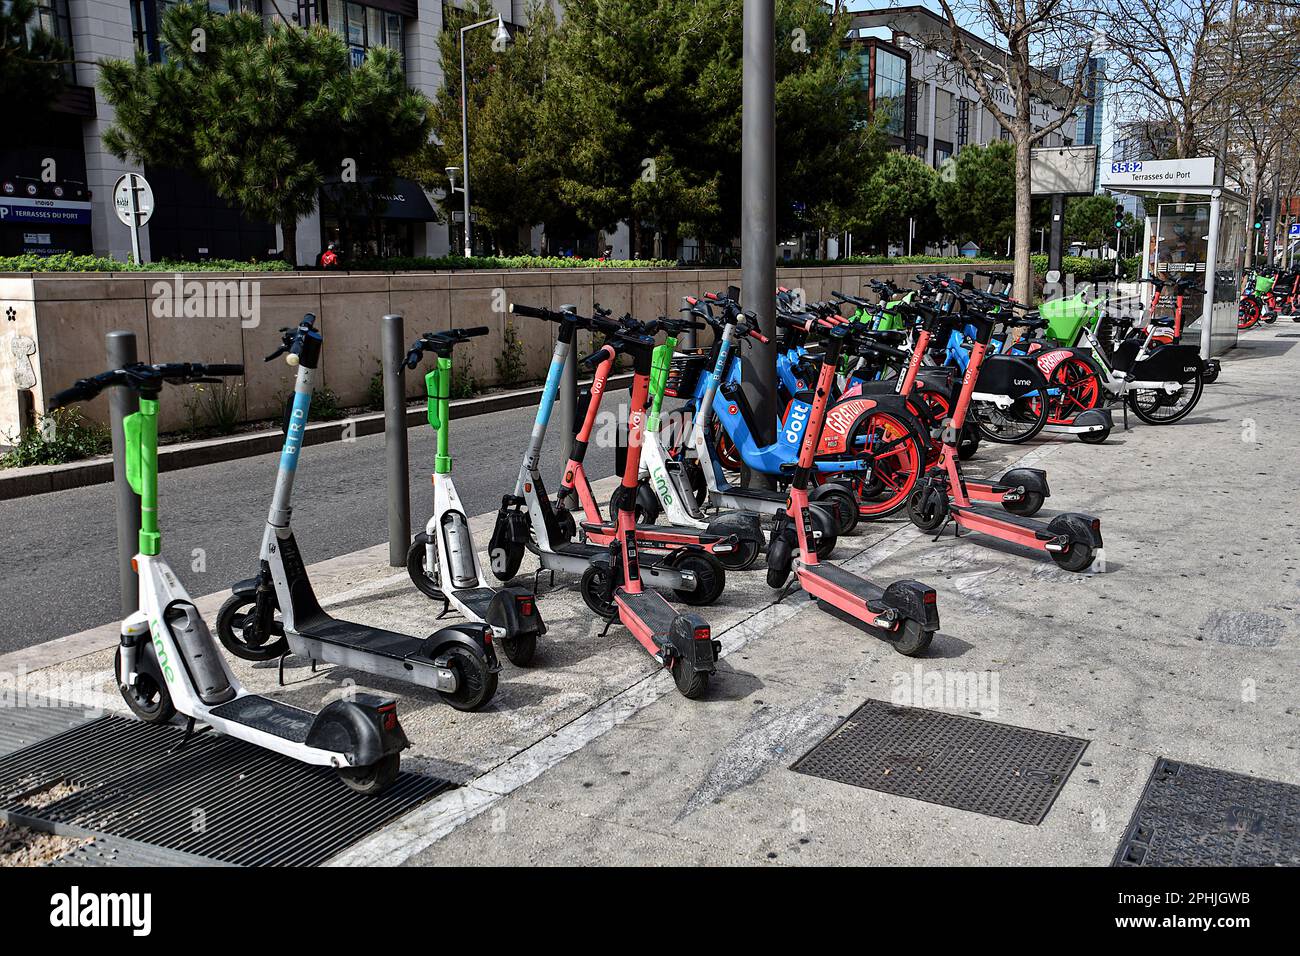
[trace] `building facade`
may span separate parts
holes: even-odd
[[[1009,135],[982,101],[960,64],[942,50],[941,38],[947,35],[947,21],[925,7],[907,6],[856,13],[852,20],[848,40],[858,45],[859,77],[865,88],[867,111],[873,116],[878,108],[890,111],[886,128],[894,146],[922,158],[936,169],[967,145],[984,145]],[[1030,106],[1034,128],[1041,128],[1059,119],[1064,111],[1046,99],[1035,99]],[[1074,145],[1077,126],[1069,123],[1046,138],[1044,146]],[[993,93],[1005,110],[1013,108],[1010,91],[1003,85],[994,85]],[[964,37],[969,46],[993,50],[989,43],[969,32]]]
[[[141,253],[147,259],[268,258],[283,246],[274,224],[250,222],[192,177],[172,169],[142,169],[117,159],[103,148],[102,136],[114,113],[97,88],[100,59],[131,59],[139,50],[155,61],[166,54],[159,41],[161,19],[174,0],[40,0],[36,24],[68,43],[77,62],[69,68],[67,88],[40,129],[0,141],[0,254],[71,252],[108,255],[125,260],[131,253],[130,230],[116,218],[112,195],[114,183],[127,171],[145,174],[154,190],[156,212],[141,234]],[[251,11],[266,18],[323,24],[344,36],[357,63],[371,46],[388,46],[401,53],[408,85],[432,97],[445,83],[437,42],[450,10],[462,4],[444,0],[208,0],[216,12]],[[359,235],[346,229],[335,193],[325,188],[319,210],[298,223],[299,265],[313,263],[324,243],[345,234],[363,254],[441,255],[460,247],[460,221],[438,222],[431,202],[440,199],[401,179],[382,200],[374,229]],[[514,29],[526,23],[525,0],[483,0],[484,17],[497,13]]]

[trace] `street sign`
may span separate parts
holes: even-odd
[[[1300,238],[1300,222],[1292,222],[1289,227],[1288,234],[1289,238]]]
[[[1215,159],[1210,157],[1176,160],[1141,160],[1113,162],[1102,166],[1101,185],[1105,187],[1132,186],[1159,189],[1172,189],[1178,187],[1205,187],[1215,185]]]
[[[151,188],[143,176],[133,173],[126,173],[117,180],[114,187],[114,204],[119,221],[131,228],[133,260],[137,263],[141,262],[139,238],[139,229],[148,223],[154,210],[154,198]]]

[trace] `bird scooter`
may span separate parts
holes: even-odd
[[[939,626],[936,591],[912,580],[896,581],[883,588],[839,566],[821,561],[812,545],[812,523],[808,514],[811,478],[841,349],[849,327],[824,317],[808,318],[808,330],[817,329],[824,336],[824,347],[810,415],[789,489],[786,512],[771,532],[767,556],[767,583],[774,588],[784,588],[792,569],[800,587],[828,613],[890,643],[896,651],[911,657],[924,653]]]
[[[331,702],[318,714],[246,690],[229,669],[197,608],[162,557],[157,505],[157,420],[163,383],[217,382],[219,377],[243,375],[243,366],[182,363],[151,365],[137,363],[81,380],[52,398],[51,409],[94,398],[107,387],[125,387],[139,394],[139,411],[123,419],[127,480],[140,501],[139,553],[131,560],[138,579],[138,609],[123,621],[113,667],[117,685],[129,709],[146,724],[167,724],[178,711],[187,718],[185,742],[190,739],[199,720],[220,733],[308,764],[333,767],[348,788],[370,795],[382,791],[398,774],[401,751],[409,745],[398,720],[395,701],[365,694]]]
[[[266,359],[270,361],[284,353],[288,365],[297,368],[294,395],[255,577],[236,583],[217,617],[218,636],[231,653],[248,660],[284,659],[287,650],[315,662],[324,661],[435,690],[443,700],[460,710],[475,710],[489,702],[496,690],[500,668],[493,642],[493,627],[477,622],[450,624],[423,638],[331,617],[319,605],[290,524],[292,492],[323,344],[322,334],[314,328],[315,316],[308,313],[296,328],[283,330],[281,346]]]
[[[410,347],[405,362],[407,369],[416,369],[426,351],[435,354],[435,367],[425,375],[429,422],[436,436],[436,452],[433,476],[434,509],[424,531],[416,535],[407,554],[407,569],[413,583],[424,594],[445,604],[440,619],[453,607],[467,620],[490,625],[507,658],[517,666],[527,666],[534,657],[538,637],[547,632],[532,592],[510,588],[494,589],[485,583],[470,528],[452,478],[452,458],[449,451],[450,399],[453,348],[457,344],[488,333],[486,327],[425,334]]]
[[[986,512],[974,501],[960,472],[958,454],[952,438],[963,427],[989,345],[995,323],[993,317],[970,310],[960,317],[975,333],[961,389],[953,408],[953,415],[944,433],[944,451],[940,461],[929,469],[921,484],[913,493],[908,502],[909,517],[920,530],[941,532],[947,521],[954,521],[959,535],[963,529],[977,532],[1022,546],[1049,553],[1058,566],[1071,571],[1081,572],[1090,566],[1103,545],[1099,518],[1079,513],[1061,513],[1047,521],[1023,515]]]
[[[708,571],[718,579],[719,590],[725,585],[725,569],[746,570],[756,562],[762,549],[763,535],[757,516],[736,512],[720,515],[702,529],[692,524],[655,525],[646,508],[654,503],[653,494],[638,483],[638,494],[636,544],[643,554],[675,554],[682,552],[715,558],[719,566]],[[557,500],[567,507],[580,506],[584,517],[579,525],[587,541],[608,547],[617,532],[615,523],[603,519],[584,468],[583,462],[613,364],[613,354],[603,361],[598,361],[587,397],[585,412],[557,493]],[[653,338],[659,330],[681,331],[690,324],[687,320],[663,319],[644,324],[625,316],[619,323],[624,331]],[[611,520],[616,509],[615,502],[622,492],[616,489],[610,503]],[[660,451],[656,440],[650,439],[654,446],[651,456]],[[640,460],[645,461],[646,444],[643,440]],[[652,409],[650,416],[658,424],[657,418]],[[648,423],[644,433],[650,438]],[[663,465],[661,456],[655,464]]]
[[[513,303],[509,307],[512,314],[554,322],[558,327],[552,358],[527,447],[513,493],[503,496],[488,550],[492,573],[500,581],[510,581],[517,575],[525,550],[536,555],[539,565],[534,581],[545,571],[583,576],[594,562],[606,560],[609,549],[577,539],[577,524],[567,507],[551,501],[540,473],[540,456],[565,367],[577,330],[618,331],[618,323],[600,316],[578,316],[575,306],[565,305],[558,311]],[[678,600],[691,605],[710,604],[721,595],[724,571],[714,558],[697,550],[681,549],[661,560],[639,560],[639,571],[644,583],[653,587],[671,589]]]

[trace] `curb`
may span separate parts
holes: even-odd
[[[113,463],[110,455],[59,465],[0,470],[0,501],[111,482],[113,478]],[[204,440],[160,447],[158,451],[158,469],[162,472],[206,465],[280,451],[283,443],[282,433],[278,428],[236,436]],[[536,405],[544,389],[539,386],[451,402],[452,419],[466,418]],[[305,446],[342,440],[345,430],[350,438],[379,434],[384,431],[384,411],[379,411],[328,422],[309,424],[303,442]],[[422,404],[406,408],[406,424],[409,429],[427,422],[426,407]],[[608,391],[617,391],[629,386],[632,375],[611,376]]]

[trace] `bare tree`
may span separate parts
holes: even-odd
[[[1186,158],[1210,152],[1219,153],[1222,130],[1214,121],[1222,100],[1239,76],[1241,65],[1237,57],[1231,55],[1238,0],[1111,0],[1107,28],[1108,65],[1112,87],[1125,100],[1125,111],[1138,118],[1135,128],[1149,141],[1145,144],[1155,158]]]
[[[949,25],[946,36],[937,44],[959,63],[979,95],[983,105],[1008,132],[1016,153],[1015,272],[1014,297],[1029,302],[1032,292],[1031,244],[1032,240],[1032,203],[1030,187],[1031,150],[1075,118],[1077,107],[1086,102],[1085,87],[1089,60],[1096,37],[1095,22],[1099,13],[1084,0],[938,0]],[[1033,125],[1033,101],[1050,101],[1062,114],[1040,127]],[[1048,61],[1059,64],[1064,57],[1072,61],[1060,68],[1073,75],[1051,77],[1040,67]],[[982,42],[966,30],[965,25],[997,37],[998,45]],[[1010,100],[998,96],[997,84],[1004,85]]]

